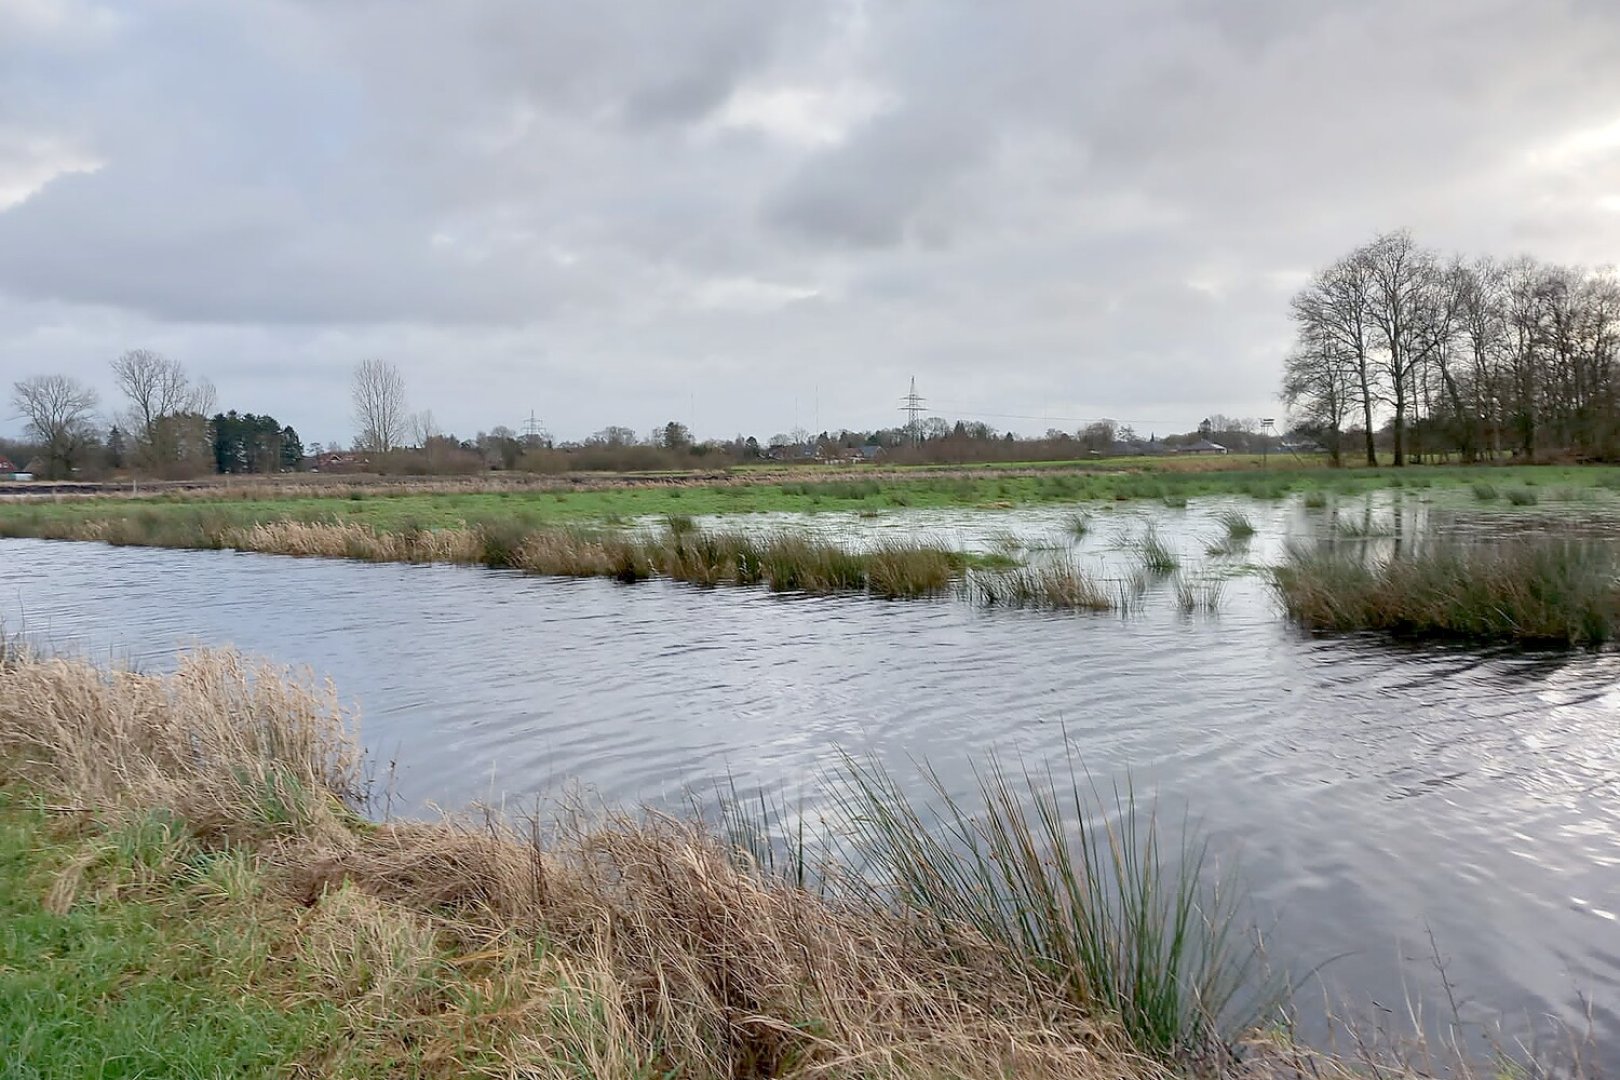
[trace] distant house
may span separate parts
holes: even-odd
[[[19,471],[13,462],[8,458],[0,455],[0,475],[8,475],[13,474]]]
[[[854,449],[858,456],[856,461],[869,462],[875,461],[882,453],[884,449],[881,445],[863,445]]]
[[[355,452],[325,452],[313,456],[312,471],[321,472],[351,472],[364,470],[369,464],[369,460],[365,455]]]
[[[1206,455],[1223,455],[1228,453],[1227,448],[1206,438],[1201,438],[1177,448],[1175,452],[1179,454]]]

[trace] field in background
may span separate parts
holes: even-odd
[[[527,526],[589,522],[612,524],[646,516],[845,512],[879,513],[908,508],[1007,508],[1051,503],[1161,499],[1174,505],[1187,498],[1226,494],[1273,500],[1298,491],[1353,494],[1386,488],[1453,490],[1486,487],[1578,495],[1620,486],[1620,466],[1430,466],[1401,469],[1335,469],[1289,461],[1262,470],[1229,458],[1143,459],[1153,467],[1013,469],[1008,467],[938,470],[922,467],[903,470],[797,469],[788,474],[650,475],[532,483],[502,479],[404,481],[354,477],[286,478],[179,489],[153,489],[138,495],[110,494],[17,498],[0,501],[0,535],[38,535],[68,525],[134,516],[157,522],[170,515],[189,516],[206,507],[221,525],[241,527],[284,521],[348,523],[385,531],[445,528],[504,520]]]

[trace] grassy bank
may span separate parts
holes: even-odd
[[[946,475],[891,473],[871,478],[754,482],[744,476],[628,480],[617,487],[490,490],[487,483],[329,487],[256,483],[232,489],[215,487],[135,498],[100,496],[44,501],[0,502],[0,535],[45,535],[133,518],[155,522],[204,514],[221,525],[242,528],[282,522],[354,524],[386,532],[465,527],[484,522],[513,523],[527,527],[563,524],[608,524],[650,515],[714,515],[768,512],[811,514],[836,511],[875,514],[910,508],[990,508],[1093,501],[1158,500],[1177,507],[1190,498],[1223,494],[1276,500],[1292,493],[1352,495],[1390,487],[1467,493],[1476,487],[1522,492],[1535,488],[1548,498],[1575,497],[1620,488],[1620,469],[1605,467],[1429,467],[1333,470],[1318,466],[1273,467],[1269,469],[1041,470],[958,472]]]
[[[363,766],[333,692],[218,652],[190,655],[172,677],[101,671],[82,663],[11,655],[0,669],[0,914],[0,1033],[8,1063],[22,1075],[376,1075],[602,1077],[1154,1077],[1194,1061],[1218,1064],[1249,1014],[1233,1009],[1248,953],[1206,932],[1227,918],[1191,863],[1159,850],[1154,823],[1127,814],[1113,830],[1092,835],[1063,825],[1063,789],[1031,781],[1035,808],[1025,812],[1018,785],[996,772],[977,815],[949,803],[962,845],[929,840],[921,815],[884,773],[854,766],[841,796],[858,827],[814,857],[815,875],[779,873],[706,825],[654,816],[576,815],[531,831],[500,822],[378,823],[360,815]],[[860,875],[831,864],[834,849],[859,859]]]
[[[1349,1062],[1252,1029],[1273,1002],[1237,918],[1231,879],[1216,883],[1195,840],[1171,844],[1126,789],[1104,799],[1074,777],[986,766],[975,800],[954,799],[935,781],[926,812],[882,769],[850,761],[832,788],[839,828],[814,840],[733,802],[717,823],[580,810],[519,826],[489,815],[432,822],[377,821],[364,816],[367,769],[333,689],[220,651],[187,655],[170,677],[0,651],[0,1058],[14,1076],[510,1076],[609,1080],[757,1078],[1127,1080],[1193,1075],[1251,1080],[1570,1075],[1501,1052],[1476,1071],[1450,1047],[1356,1042]]]
[[[1289,615],[1308,629],[1329,632],[1375,631],[1415,637],[1449,637],[1569,646],[1595,646],[1614,640],[1620,628],[1620,554],[1609,544],[1540,538],[1489,545],[1429,542],[1412,551],[1376,559],[1358,544],[1291,548],[1284,563],[1274,571],[1274,583]]]

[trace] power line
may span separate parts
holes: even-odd
[[[920,442],[920,420],[926,400],[917,395],[915,379],[913,376],[910,381],[910,389],[908,394],[902,398],[903,403],[900,410],[908,414],[908,428],[913,444]]]

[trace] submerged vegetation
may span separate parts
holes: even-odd
[[[1294,546],[1274,573],[1275,586],[1290,617],[1311,630],[1336,632],[1369,630],[1416,636],[1443,636],[1571,646],[1594,646],[1613,640],[1620,623],[1620,556],[1611,545],[1564,539],[1527,539],[1488,545],[1430,541],[1413,551],[1381,558],[1331,545],[1316,547]]]
[[[173,677],[100,670],[83,663],[12,655],[0,667],[0,860],[0,907],[13,929],[0,948],[26,964],[0,967],[1,1029],[33,1033],[7,1044],[13,1066],[35,1074],[63,1074],[86,1062],[129,1057],[154,1074],[210,1059],[243,1074],[601,1077],[1155,1077],[1177,1063],[1224,1063],[1270,999],[1253,976],[1254,945],[1238,930],[1232,892],[1215,890],[1198,841],[1169,842],[1126,792],[1096,801],[1079,779],[987,770],[974,803],[942,795],[937,823],[876,766],[851,764],[834,789],[848,827],[783,875],[697,821],[576,809],[553,822],[378,822],[362,816],[365,768],[333,691],[220,652],[186,655]],[[90,997],[116,967],[119,993],[98,1008]]]

